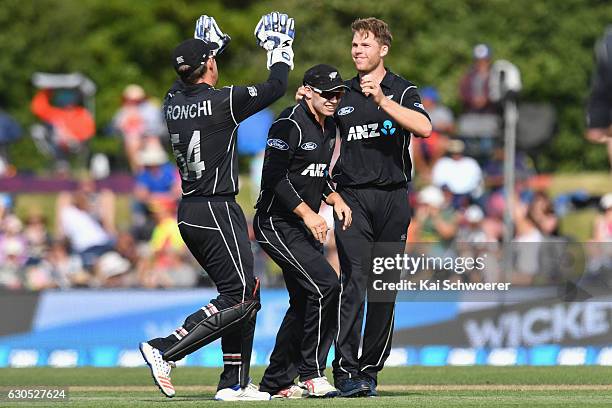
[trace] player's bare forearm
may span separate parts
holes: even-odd
[[[431,123],[426,116],[420,113],[402,106],[396,102],[388,98],[381,98],[379,106],[403,128],[411,132],[417,137],[426,138],[431,135],[432,127]]]
[[[341,196],[336,192],[331,192],[333,193],[329,194],[325,200],[326,204],[331,205],[329,206],[334,206],[335,204],[338,200],[342,200]]]
[[[407,108],[388,98],[384,94],[379,83],[371,75],[366,75],[361,78],[361,85],[363,94],[372,98],[375,103],[395,120],[403,128],[409,131],[419,137],[426,138],[430,136],[432,129],[431,123],[425,115]]]
[[[593,143],[606,144],[612,137],[612,127],[607,128],[592,128],[587,130],[585,134],[585,138],[589,141]]]
[[[315,214],[313,210],[304,202],[301,202],[298,206],[293,209],[293,212],[297,215],[302,219],[313,214]]]
[[[301,218],[305,222],[306,226],[317,240],[322,243],[325,243],[327,236],[328,227],[323,217],[313,211],[306,203],[302,202],[297,207],[293,209],[293,212]]]
[[[334,192],[329,195],[325,201],[329,205],[333,206],[337,216],[340,221],[343,221],[343,230],[346,230],[351,225],[352,221],[352,212],[351,210],[342,198],[338,192]]]

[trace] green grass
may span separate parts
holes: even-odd
[[[548,192],[553,196],[565,192],[576,190],[584,190],[592,194],[602,195],[609,192],[612,192],[612,174],[604,172],[579,172],[577,173],[562,173],[552,174],[552,181]]]
[[[460,407],[597,407],[612,406],[612,368],[594,366],[584,367],[427,367],[387,368],[380,375],[380,398],[288,401],[276,401],[252,404],[269,405],[320,407]],[[38,385],[69,387],[69,400],[61,404],[73,407],[133,407],[165,405],[174,407],[193,406],[243,406],[244,404],[220,403],[211,401],[219,373],[217,369],[182,367],[173,371],[173,381],[177,390],[177,397],[168,400],[161,395],[150,379],[148,369],[144,368],[84,368],[62,369],[44,368],[0,369],[0,389],[32,387]],[[58,407],[56,402],[10,403],[0,397],[0,406],[17,406]],[[263,373],[263,367],[256,367],[252,371],[253,377],[257,382]]]

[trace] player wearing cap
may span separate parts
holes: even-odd
[[[609,25],[606,29],[603,37],[598,40],[595,46],[595,65],[592,76],[591,83],[590,96],[588,102],[586,115],[587,127],[585,136],[590,142],[607,145],[609,164],[612,170],[612,25]]]
[[[214,88],[218,78],[217,57],[230,41],[229,37],[221,31],[213,18],[203,15],[196,24],[195,38],[184,41],[176,47],[173,53],[173,65],[180,78],[169,92],[164,104],[164,112],[177,164],[181,173],[183,194],[178,211],[178,222],[181,235],[191,252],[217,286],[220,295],[186,318],[182,326],[165,338],[157,338],[140,344],[141,353],[150,368],[154,380],[164,395],[171,397],[176,393],[169,377],[175,362],[220,337],[223,352],[224,370],[221,375],[215,400],[263,400],[271,398],[268,393],[261,392],[250,382],[249,369],[255,323],[255,316],[260,307],[258,285],[253,275],[253,259],[244,215],[234,198],[238,191],[238,169],[235,149],[237,128],[240,122],[271,104],[286,92],[289,67],[293,69],[293,53],[291,47],[294,34],[294,21],[283,14],[272,13],[262,17],[254,32],[260,45],[268,51],[267,66],[271,74],[266,82],[251,86],[231,86],[218,89]]]
[[[408,148],[411,135],[429,137],[432,123],[422,105],[415,85],[390,71],[383,62],[390,48],[392,37],[386,22],[373,18],[356,20],[352,25],[353,34],[351,54],[358,74],[346,83],[350,88],[340,103],[335,117],[341,140],[340,157],[333,170],[333,179],[337,184],[338,191],[352,211],[353,222],[350,229],[335,228],[335,233],[341,269],[341,286],[339,298],[338,330],[336,334],[335,357],[333,364],[335,385],[344,396],[376,395],[377,376],[390,352],[394,318],[395,295],[391,293],[384,301],[368,301],[361,356],[359,356],[366,290],[373,270],[363,262],[363,255],[372,249],[373,243],[388,243],[380,246],[395,253],[403,253],[410,217],[410,210],[407,198],[407,185],[411,178],[411,162]]]
[[[337,216],[342,222],[341,228],[348,228],[351,223],[351,211],[330,183],[328,171],[335,143],[336,131],[333,115],[346,88],[337,69],[328,65],[318,65],[309,69],[304,76],[305,96],[298,104],[283,111],[270,129],[263,167],[261,191],[254,220],[255,236],[265,252],[281,267],[290,297],[290,304],[276,338],[276,343],[259,389],[280,398],[331,397],[340,394],[327,380],[323,373],[334,333],[339,285],[338,276],[323,254],[323,244],[326,240],[328,225],[318,213],[322,199],[333,206]],[[293,383],[299,375],[299,387]]]

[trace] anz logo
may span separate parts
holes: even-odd
[[[372,138],[379,137],[382,135],[389,136],[387,135],[392,135],[396,132],[396,128],[391,120],[385,120],[380,128],[378,123],[374,123],[370,124],[352,126],[349,130],[347,141],[367,139]]]
[[[369,124],[352,126],[349,130],[347,141],[358,140],[369,138],[374,138],[382,135],[378,132],[378,123]]]
[[[326,177],[327,175],[327,164],[323,163],[312,163],[303,171],[302,171],[301,175],[305,176],[316,177]]]
[[[385,120],[383,123],[383,128],[382,126],[381,132],[385,135],[392,135],[394,134],[396,130],[393,126],[393,125],[392,121],[388,120]]]

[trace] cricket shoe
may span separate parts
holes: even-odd
[[[158,349],[154,348],[146,342],[142,342],[139,346],[140,351],[145,361],[150,368],[152,377],[155,383],[163,394],[167,397],[172,398],[175,394],[175,390],[171,382],[170,373],[173,366],[175,366],[173,363],[163,360],[161,353]]]
[[[292,385],[277,392],[276,394],[272,395],[272,399],[298,399],[305,398],[309,396],[308,390],[299,386],[292,384]]]
[[[270,400],[271,398],[270,394],[266,392],[259,391],[258,387],[252,383],[249,383],[248,387],[242,388],[238,385],[228,388],[224,388],[218,391],[213,399],[220,401],[259,401]]]
[[[369,392],[366,396],[371,397],[376,397],[379,395],[376,389],[377,385],[375,379],[367,375],[363,374],[360,377],[368,383],[370,387],[370,391]]]
[[[306,389],[309,397],[328,398],[332,398],[340,395],[340,392],[334,387],[330,384],[326,377],[316,377],[299,383],[299,386]]]
[[[356,378],[348,378],[335,381],[335,385],[340,392],[341,397],[364,397],[368,395],[371,391],[369,383],[363,379],[358,377]]]

